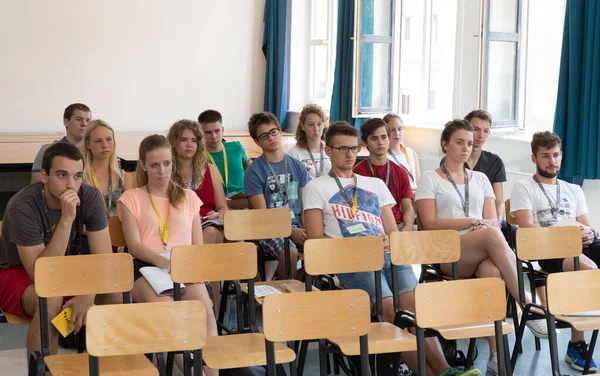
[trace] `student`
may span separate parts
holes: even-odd
[[[249,167],[252,162],[247,156],[245,151],[241,143],[237,141],[227,142],[223,141],[223,133],[222,116],[218,111],[212,110],[206,110],[199,115],[198,118],[204,136],[208,159],[210,163],[218,168],[218,172],[227,198],[235,205],[241,203],[234,200],[243,198],[244,188],[244,171]]]
[[[549,131],[535,133],[531,142],[532,155],[531,160],[536,166],[536,173],[530,178],[518,181],[514,186],[511,195],[511,211],[510,215],[515,217],[519,227],[548,227],[558,225],[563,221],[569,221],[579,225],[581,232],[583,248],[583,254],[579,257],[581,270],[596,269],[600,261],[600,243],[597,232],[593,230],[586,201],[581,188],[577,185],[557,179],[562,160],[561,141],[558,135]],[[584,367],[587,350],[583,332],[572,329],[571,339],[568,345],[565,361],[575,370],[582,371]],[[574,271],[573,258],[538,260],[542,269],[550,273],[569,271]],[[595,372],[597,367],[592,359],[590,371]],[[545,294],[541,300],[545,303]]]
[[[368,177],[375,177],[384,181],[396,202],[392,209],[398,229],[402,231],[413,231],[414,220],[413,197],[409,177],[406,171],[398,165],[389,161],[387,157],[390,142],[389,137],[390,132],[387,124],[381,119],[377,118],[373,118],[364,123],[360,128],[361,138],[369,151],[369,157],[363,160],[356,165],[353,170],[356,174]]]
[[[507,181],[504,164],[501,158],[497,155],[482,149],[482,148],[491,132],[492,117],[489,112],[482,110],[473,110],[463,118],[470,122],[474,130],[473,148],[469,158],[465,163],[465,168],[484,173],[488,178],[492,186],[495,197],[495,204],[499,220],[504,220],[505,214],[504,204],[503,183]]]
[[[330,173],[309,182],[303,193],[304,215],[308,239],[353,237],[360,236],[378,236],[382,238],[385,246],[382,288],[384,319],[388,322],[393,322],[395,315],[392,297],[391,266],[388,237],[396,228],[392,207],[397,203],[381,179],[361,176],[352,171],[360,146],[358,146],[358,131],[348,123],[340,121],[331,125],[326,135],[326,146],[325,151],[331,160],[332,166]],[[436,338],[426,338],[427,375],[482,375],[478,369],[465,370],[450,368],[444,357],[440,344]],[[417,284],[417,280],[410,266],[398,266],[399,288],[398,292],[401,309],[414,311],[414,289]],[[337,274],[345,289],[364,289],[375,301],[375,284],[373,272]],[[417,357],[415,352],[401,354],[404,360],[412,369],[417,369]],[[357,198],[355,206],[352,197]]]
[[[203,244],[218,244],[224,242],[223,224],[224,214],[227,209],[226,199],[219,176],[219,172],[215,166],[207,163],[202,134],[198,123],[190,120],[180,120],[171,126],[167,137],[172,147],[171,151],[173,158],[174,169],[173,174],[173,181],[184,188],[193,190],[201,200],[200,214],[202,222]],[[220,282],[211,283],[213,293],[215,314],[218,314],[220,291]]]
[[[32,166],[32,175],[31,182],[33,183],[41,181],[41,175],[42,161],[44,153],[49,146],[58,142],[70,143],[78,147],[83,156],[85,144],[84,141],[87,123],[91,121],[92,116],[90,108],[84,104],[80,103],[75,103],[70,105],[64,110],[63,123],[66,129],[66,135],[60,140],[56,140],[51,144],[43,144],[36,156]]]
[[[58,142],[47,148],[42,159],[41,168],[41,181],[26,186],[9,200],[2,225],[2,247],[0,247],[0,308],[5,312],[24,318],[33,317],[27,336],[27,354],[40,349],[40,316],[38,302],[34,284],[34,266],[37,259],[44,257],[72,255],[79,254],[81,236],[84,225],[87,229],[90,250],[93,254],[111,253],[110,240],[102,197],[97,189],[82,183],[84,167],[83,158],[78,148],[67,142]],[[65,308],[70,306],[73,310],[71,321],[76,325],[76,332],[84,325],[87,311],[93,304],[114,303],[123,302],[120,294],[99,296],[90,295],[74,297],[63,304],[63,297],[47,298],[48,316],[51,320]],[[58,345],[58,333],[52,324],[48,328],[52,354],[56,353]]]
[[[391,136],[390,140],[389,157],[396,164],[406,169],[411,181],[411,187],[414,193],[419,182],[421,172],[420,169],[420,163],[418,155],[414,150],[406,146],[404,140],[404,125],[402,120],[398,114],[388,114],[382,119],[389,125]]]
[[[324,140],[327,127],[327,118],[323,109],[319,106],[315,104],[309,104],[304,106],[301,112],[295,134],[296,144],[289,150],[287,154],[303,163],[311,179],[327,174],[331,168],[330,158],[324,152]]]
[[[254,113],[249,119],[248,126],[250,135],[263,152],[246,171],[245,182],[245,193],[253,209],[279,208],[288,207],[292,217],[292,232],[290,242],[292,279],[294,279],[298,254],[297,249],[302,247],[306,238],[306,233],[302,226],[301,214],[302,210],[301,195],[304,187],[310,179],[303,164],[295,159],[283,153],[281,139],[281,129],[277,117],[269,112]],[[258,241],[267,256],[278,260],[278,274],[281,279],[286,279],[285,262],[284,242],[282,238],[267,239]],[[266,270],[266,277],[268,281],[272,278],[275,270]]]
[[[117,202],[124,191],[133,188],[133,182],[131,176],[123,172],[120,167],[116,154],[116,142],[113,128],[105,121],[99,119],[91,121],[88,125],[85,137],[85,153],[84,158],[85,162],[83,179],[84,177],[84,182],[95,187],[102,193],[104,200],[104,206],[107,217],[117,216]]]
[[[174,246],[203,244],[203,240],[199,212],[202,202],[193,191],[184,189],[172,181],[173,164],[171,146],[165,137],[156,134],[146,137],[140,144],[138,165],[136,175],[138,188],[125,191],[118,202],[119,216],[122,222],[124,236],[130,253],[134,258],[134,285],[131,296],[134,302],[173,301],[173,296],[159,296],[140,272],[140,268],[147,266],[157,266],[164,269],[170,270],[170,260],[166,256]],[[186,292],[182,294],[183,300],[200,300],[205,304],[207,313],[208,336],[217,336],[215,318],[208,293],[203,283],[186,284]],[[218,372],[205,368],[206,375],[217,375]],[[182,359],[180,355],[176,360],[180,368],[182,368]]]

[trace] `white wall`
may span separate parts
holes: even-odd
[[[0,45],[2,49],[0,61],[0,132],[62,131],[62,112],[67,105],[74,102],[84,102],[92,108],[94,118],[102,118],[121,131],[163,130],[179,118],[196,118],[203,109],[214,108],[222,112],[227,129],[244,129],[250,113],[262,110],[264,88],[265,60],[262,50],[264,0],[183,0],[173,1],[151,0],[58,0],[48,1],[26,0],[0,0]]]

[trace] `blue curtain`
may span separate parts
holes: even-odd
[[[586,179],[597,179],[600,175],[598,157],[600,114],[600,0],[567,0],[557,101],[554,123],[554,130],[563,140],[563,156],[561,174],[563,178],[575,180]]]
[[[353,88],[353,64],[354,42],[351,38],[354,37],[354,23],[355,1],[339,1],[338,6],[337,38],[336,45],[336,62],[335,66],[333,90],[330,111],[330,122],[341,120],[346,121],[358,128],[368,119],[361,118],[352,118]]]
[[[287,127],[287,113],[289,101],[289,59],[288,36],[288,0],[266,0],[264,12],[264,31],[262,49],[266,59],[266,70],[264,100],[264,110],[274,113],[277,117],[283,129]]]

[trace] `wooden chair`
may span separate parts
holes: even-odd
[[[312,276],[327,274],[371,272],[375,273],[376,305],[377,322],[370,323],[368,350],[369,354],[399,353],[416,350],[416,341],[414,336],[394,325],[383,320],[383,306],[381,292],[381,270],[384,265],[384,256],[383,241],[378,237],[371,236],[367,237],[313,239],[307,240],[304,245],[306,277],[306,290],[310,291],[312,287]],[[354,335],[350,337],[327,337],[328,341],[337,347],[345,356],[354,356],[359,354],[359,341]],[[300,354],[299,374],[302,374],[304,360],[307,349],[307,342],[302,342]]]
[[[207,366],[213,369],[226,369],[266,365],[265,339],[263,334],[259,333],[256,325],[254,291],[254,278],[257,273],[257,254],[256,247],[251,243],[227,243],[223,244],[211,244],[191,246],[175,246],[171,252],[171,274],[174,284],[176,299],[180,299],[180,283],[212,282],[230,280],[245,280],[248,286],[249,304],[249,325],[252,333],[234,334],[216,337],[208,337],[206,346],[203,353],[203,359]],[[295,353],[284,345],[276,344],[275,349],[277,363],[285,363],[292,362],[295,358]],[[242,322],[241,313],[238,311],[238,321]]]
[[[511,359],[512,367],[515,367],[518,355],[521,351],[521,341],[527,321],[531,320],[548,319],[548,313],[547,308],[536,303],[534,294],[535,288],[531,279],[532,297],[533,302],[527,305],[524,299],[525,295],[523,272],[523,261],[534,260],[541,260],[573,257],[575,271],[580,269],[579,257],[582,251],[582,240],[579,228],[574,227],[550,227],[518,228],[516,235],[516,259],[519,293],[521,297],[521,306],[524,307]],[[570,328],[570,324],[556,317],[555,324],[556,328]],[[536,349],[538,352],[541,348],[536,342]]]
[[[431,283],[444,283],[458,281],[458,262],[461,254],[460,237],[457,231],[451,230],[437,230],[435,231],[401,232],[393,232],[390,238],[390,253],[392,265],[435,264],[452,263],[453,280],[447,280]],[[453,327],[428,327],[428,331],[424,332],[424,336],[438,336],[448,340],[458,339],[456,333],[459,333],[461,339],[470,339],[467,356],[468,366],[471,366],[474,354],[476,338],[494,335],[494,328],[492,324],[486,325],[479,324]],[[400,310],[398,297],[394,294],[394,305],[396,312],[396,322],[404,322],[405,311]],[[392,275],[393,291],[397,291],[398,278],[396,269],[392,267]],[[511,333],[513,328],[504,322],[502,327],[505,334]],[[504,351],[508,355],[508,341],[504,345]],[[457,301],[469,301],[463,298],[457,298]],[[503,342],[498,342],[498,347],[502,347]],[[476,279],[463,279],[467,281]]]
[[[288,294],[277,294],[265,296],[263,307],[263,316],[264,332],[267,351],[267,376],[275,376],[275,342],[294,341],[319,340],[320,375],[326,375],[325,338],[335,338],[360,337],[359,342],[362,375],[369,375],[368,342],[368,335],[370,328],[370,300],[367,293],[361,290],[338,290],[340,291],[303,292]]]
[[[549,275],[547,280],[548,312],[547,317],[550,349],[551,353],[553,375],[560,375],[557,348],[557,337],[555,327],[555,319],[567,324],[572,328],[582,331],[593,330],[588,356],[583,372],[584,375],[588,373],[600,327],[600,302],[598,298],[598,292],[600,288],[600,270],[587,270],[564,273],[554,273]]]
[[[114,247],[122,247],[126,246],[125,238],[123,233],[122,224],[118,216],[112,216],[109,220],[109,230],[111,241],[111,245]]]
[[[475,279],[428,283],[418,285],[415,290],[416,320],[418,351],[419,376],[426,376],[427,368],[424,338],[424,329],[438,330],[445,339],[463,339],[477,337],[486,337],[495,335],[497,344],[499,375],[512,375],[510,360],[508,356],[508,342],[507,335],[512,332],[512,326],[503,322],[506,312],[506,289],[503,281],[497,278],[479,278]],[[469,302],[469,304],[457,304],[457,302]]]
[[[161,302],[118,305],[94,306],[89,310],[87,322],[88,329],[89,375],[94,376],[101,374],[110,373],[110,368],[105,364],[118,363],[120,372],[146,375],[158,375],[157,368],[142,354],[181,350],[194,353],[193,361],[186,362],[185,375],[189,372],[193,364],[194,375],[199,376],[203,375],[202,364],[202,350],[207,340],[206,309],[203,303],[198,301],[180,301],[178,302]]]
[[[80,368],[80,362],[67,359],[60,355],[50,355],[50,345],[48,333],[49,327],[49,321],[47,303],[47,298],[96,294],[123,293],[123,303],[128,303],[130,299],[130,292],[133,287],[133,259],[128,253],[48,257],[36,259],[35,267],[35,289],[39,298],[41,331],[41,352],[36,351],[30,354],[30,375],[37,375],[41,376],[45,374],[45,366],[53,374],[65,374],[74,372],[73,368],[87,372],[87,367]],[[119,369],[120,360],[113,358],[104,358],[102,367],[109,369]],[[84,354],[75,354],[71,356],[83,361],[88,357]]]

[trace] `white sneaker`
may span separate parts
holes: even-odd
[[[543,319],[540,319],[536,320],[527,320],[526,325],[531,331],[535,336],[541,339],[548,339],[547,321]]]
[[[498,376],[498,362],[497,353],[494,353],[490,359],[488,360],[487,367],[487,371],[486,376]]]

